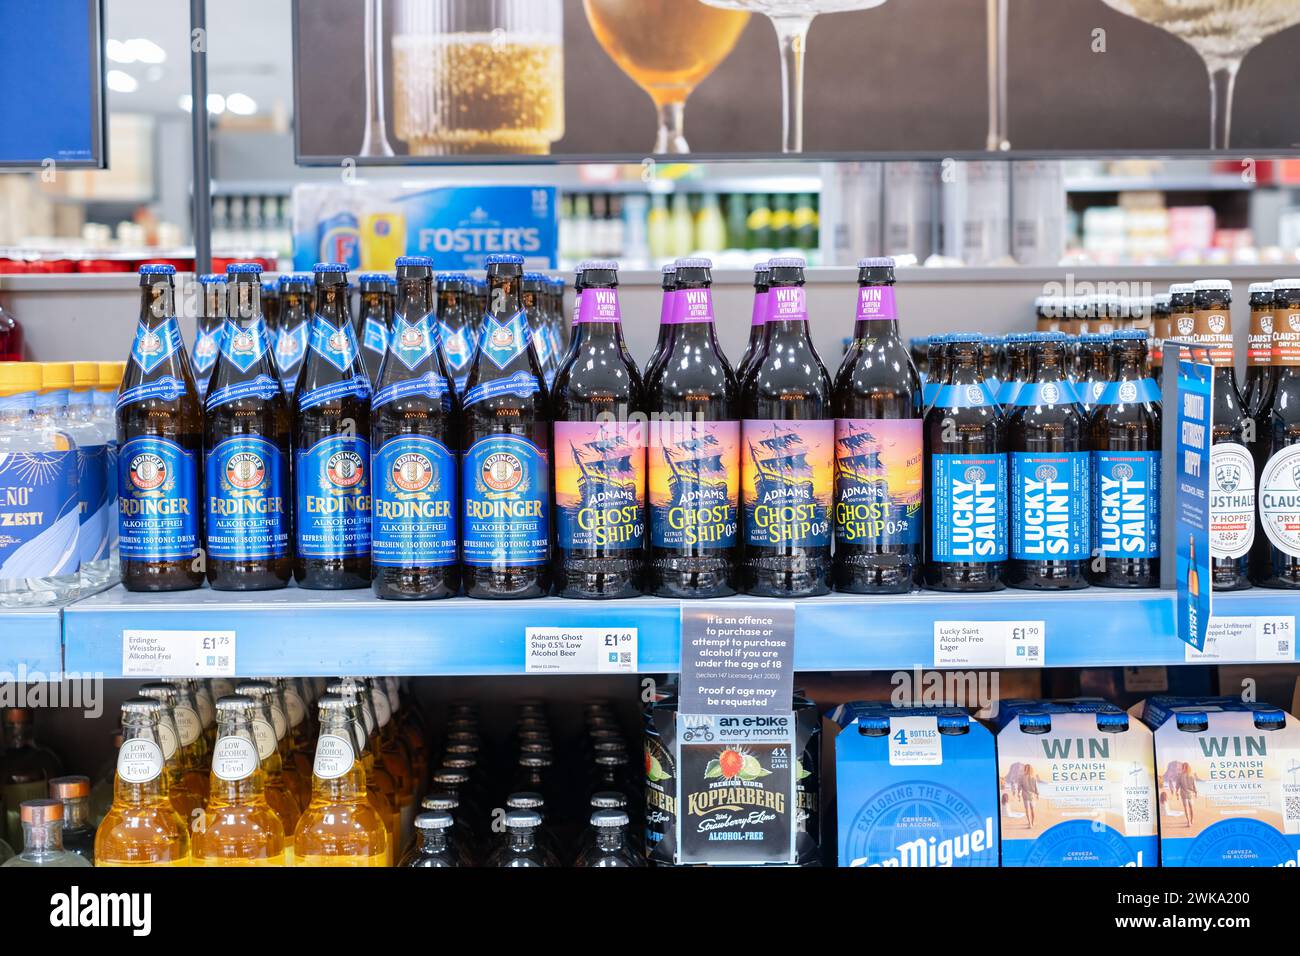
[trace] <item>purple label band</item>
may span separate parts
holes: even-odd
[[[788,321],[808,321],[805,290],[800,286],[772,287],[767,294],[767,322]]]
[[[584,290],[574,322],[574,324],[595,322],[616,323],[621,322],[621,312],[617,290],[600,288]]]
[[[571,325],[578,321],[578,317],[581,311],[583,294],[582,290],[575,293],[575,298],[573,308],[571,315]]]
[[[671,324],[676,295],[676,291],[665,291],[663,297],[661,306],[660,325]]]
[[[713,302],[710,288],[700,289],[679,289],[674,294],[674,301],[671,314],[666,321],[670,324],[679,324],[709,322],[714,322]]]
[[[857,321],[884,320],[894,320],[897,316],[893,286],[864,286],[859,288],[857,316]]]
[[[759,292],[755,294],[753,308],[751,326],[761,326],[766,322],[768,292]]]

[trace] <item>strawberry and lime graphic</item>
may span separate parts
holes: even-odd
[[[748,782],[771,775],[771,771],[764,768],[755,756],[735,748],[724,748],[718,756],[708,762],[704,774],[705,779],[739,780]]]
[[[671,774],[664,770],[659,760],[650,752],[646,750],[645,757],[645,773],[647,781],[654,783],[661,782],[672,778]]]

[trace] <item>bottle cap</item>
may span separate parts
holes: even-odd
[[[928,342],[928,347],[940,346],[948,343],[951,337],[951,333],[938,333],[930,336]]]
[[[358,276],[358,281],[364,286],[368,284],[382,286],[386,284],[388,277],[385,273],[367,272]]]
[[[542,768],[550,766],[552,762],[550,758],[542,754],[530,754],[519,757],[518,766],[530,768]]]
[[[64,816],[63,805],[59,800],[51,799],[37,799],[20,803],[20,819],[23,824],[38,826],[48,823],[62,822]]]
[[[264,295],[273,296],[278,295],[278,282],[274,279],[268,279],[261,282],[262,290]]]
[[[805,269],[807,264],[804,257],[790,256],[788,257],[775,257],[768,260],[768,267],[773,270],[778,269]]]
[[[1266,294],[1271,294],[1275,287],[1275,282],[1254,282],[1249,284],[1248,291],[1249,295]]]
[[[1120,711],[1115,712],[1104,711],[1096,713],[1097,726],[1101,728],[1111,727],[1122,728],[1127,728],[1129,721],[1127,713]]]
[[[130,716],[146,716],[153,721],[157,721],[159,711],[163,708],[163,704],[156,700],[142,697],[136,697],[124,700],[121,706],[121,712],[124,719]]]
[[[525,261],[523,255],[513,254],[490,254],[485,257],[485,265],[504,264],[508,264],[517,265],[522,267]]]
[[[251,697],[238,694],[221,696],[215,703],[215,708],[218,714],[237,715],[244,716],[251,720],[257,711],[257,702]]]
[[[41,369],[36,363],[24,362],[0,362],[0,394],[12,395],[36,391],[41,387],[42,375]]]
[[[454,826],[454,819],[452,815],[445,811],[420,812],[414,820],[414,827],[419,830],[445,830]]]
[[[440,811],[450,811],[459,807],[460,802],[458,797],[452,792],[431,794],[422,798],[420,806],[423,810]]]
[[[1111,340],[1117,342],[1145,342],[1149,336],[1145,330],[1137,329],[1119,329],[1111,333]]]
[[[1049,728],[1051,724],[1051,719],[1049,714],[1037,711],[1027,711],[1019,714],[1019,723],[1022,728]]]
[[[521,810],[538,809],[544,807],[545,801],[539,792],[519,792],[508,795],[506,806],[510,809],[517,809]]]
[[[1284,725],[1286,721],[1286,714],[1282,709],[1271,705],[1256,705],[1251,708],[1256,724]]]
[[[1168,293],[1172,295],[1188,294],[1194,292],[1194,287],[1193,283],[1174,283],[1169,286]]]
[[[616,791],[598,791],[592,795],[590,802],[591,807],[595,809],[620,809],[626,807],[627,799],[625,795]]]
[[[74,381],[72,362],[45,362],[40,364],[42,376],[42,382],[41,389],[46,390],[70,389],[73,385]]]
[[[151,275],[174,276],[177,270],[173,264],[150,263],[139,266],[139,275]]]
[[[242,262],[238,263],[232,263],[227,266],[227,274],[251,274],[260,276],[263,271],[262,267],[259,263],[249,262]]]
[[[1025,332],[1015,332],[1007,335],[1004,341],[1009,345],[1026,343],[1036,338],[1037,333]]]
[[[538,827],[542,824],[541,816],[534,810],[513,810],[507,812],[505,816],[505,826],[509,829],[529,829]]]
[[[303,273],[294,273],[279,276],[279,285],[282,291],[292,286],[296,291],[306,291],[311,285],[313,278],[311,274]]]
[[[1208,718],[1205,712],[1192,710],[1175,712],[1175,721],[1178,728],[1203,726],[1208,724]]]
[[[887,732],[889,728],[889,716],[882,714],[869,714],[859,719],[859,731],[865,733],[869,731],[873,731],[881,733]]]
[[[1166,292],[1161,293],[1157,293],[1152,296],[1154,306],[1158,309],[1167,309],[1169,304],[1170,293]]]
[[[948,729],[946,730],[962,729],[968,727],[970,722],[969,716],[964,713],[940,713],[937,718],[937,727],[941,730]]]
[[[1106,333],[1086,333],[1079,336],[1080,343],[1084,345],[1103,345],[1109,342],[1110,336]]]
[[[1232,284],[1230,280],[1224,279],[1202,279],[1194,281],[1193,286],[1194,291],[1225,291],[1230,292],[1232,289]]]
[[[626,753],[603,753],[595,758],[595,763],[599,766],[612,766],[625,765],[628,761]]]
[[[674,266],[676,270],[689,269],[699,269],[710,270],[714,264],[710,259],[703,257],[683,257],[675,260]]]
[[[1035,342],[1057,344],[1063,345],[1067,342],[1069,337],[1065,333],[1058,331],[1044,331],[1034,333],[1033,338]]]
[[[884,257],[868,257],[859,259],[857,263],[857,269],[895,268],[896,264],[894,257]]]
[[[89,797],[91,785],[89,777],[82,775],[68,775],[52,778],[49,782],[50,794],[52,798],[57,800]]]
[[[462,785],[468,782],[469,778],[468,774],[460,770],[444,769],[439,769],[432,774],[432,781],[441,785],[454,787]]]
[[[1286,290],[1291,291],[1300,290],[1300,278],[1286,278],[1284,279],[1276,279],[1271,283],[1272,287],[1275,292]]]
[[[411,267],[422,267],[433,268],[434,262],[432,258],[423,256],[401,256],[396,259],[395,263],[395,267],[400,268],[404,266]]]
[[[206,273],[198,276],[198,282],[202,285],[208,285],[223,284],[227,281],[225,273]],[[233,271],[234,265],[227,267]]]
[[[159,681],[157,682],[149,682],[141,685],[138,690],[138,696],[160,701],[169,706],[174,706],[177,699],[177,687],[165,682]]]
[[[602,809],[594,812],[590,818],[591,826],[598,828],[613,828],[625,826],[630,822],[627,812],[621,809]]]
[[[963,344],[976,345],[981,344],[983,340],[983,336],[978,333],[960,332],[947,333],[946,341],[951,344]]]

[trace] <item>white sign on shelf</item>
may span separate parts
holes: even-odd
[[[525,673],[594,674],[636,673],[638,669],[637,628],[564,627],[527,627],[525,633]]]
[[[1200,652],[1188,644],[1185,651],[1185,662],[1190,663],[1209,663],[1219,661],[1254,662],[1290,662],[1295,660],[1295,616],[1228,617],[1214,616],[1207,631],[1204,650]]]
[[[935,621],[933,627],[934,667],[1042,667],[1045,663],[1045,621]]]
[[[181,630],[123,629],[122,634],[122,676],[130,677],[234,677],[236,673],[236,632],[232,630]]]

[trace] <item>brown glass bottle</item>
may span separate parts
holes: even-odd
[[[4,811],[4,828],[0,834],[16,853],[21,851],[23,842],[19,809],[22,802],[47,797],[48,781],[63,772],[60,760],[54,753],[36,742],[34,735],[33,711],[27,708],[12,707],[4,709],[2,747],[0,751],[0,806]]]
[[[1246,370],[1241,392],[1242,401],[1250,416],[1260,417],[1265,406],[1271,403],[1271,393],[1277,377],[1277,371],[1273,364],[1272,350],[1274,286],[1272,282],[1250,283],[1249,290],[1249,305],[1250,311]]]
[[[201,532],[200,475],[203,439],[200,399],[174,308],[173,265],[145,265],[140,268],[141,303],[136,334],[124,373],[117,407],[119,540],[123,585],[129,591],[171,591],[198,588],[205,577],[199,551]]]
[[[1296,480],[1300,473],[1300,279],[1281,279],[1273,283],[1272,368],[1276,378],[1256,419],[1258,435],[1256,460],[1260,462],[1257,519],[1259,524],[1252,560],[1252,580],[1263,587],[1300,589],[1300,484]]]
[[[359,277],[360,293],[360,305],[357,318],[357,336],[360,346],[360,353],[373,390],[377,385],[381,367],[386,354],[393,316],[393,305],[388,276],[383,273],[364,273]]]
[[[226,318],[226,275],[217,273],[210,273],[198,276],[199,289],[197,327],[191,358],[192,371],[201,396],[205,394],[216,365],[220,350],[220,338]]]

